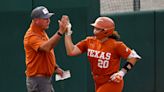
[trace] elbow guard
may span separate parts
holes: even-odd
[[[130,58],[134,58],[141,59],[141,57],[137,54],[135,50],[132,50],[129,56],[127,57]]]

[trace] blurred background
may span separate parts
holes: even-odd
[[[28,28],[31,22],[30,14],[32,9],[36,7],[42,5],[47,7],[50,12],[54,12],[55,14],[51,19],[50,27],[47,31],[50,38],[58,29],[58,21],[62,15],[69,15],[73,27],[72,29],[74,33],[72,36],[74,44],[83,39],[87,36],[92,35],[92,27],[89,25],[94,22],[97,17],[102,16],[106,16],[110,17],[114,20],[116,25],[116,29],[121,36],[121,40],[125,42],[131,49],[135,49],[142,58],[136,65],[124,78],[125,79],[124,88],[123,92],[164,92],[163,81],[164,83],[164,69],[163,65],[164,65],[163,59],[164,45],[163,37],[164,31],[163,25],[164,17],[164,0],[5,0],[0,2],[0,52],[0,92],[26,92],[25,73],[25,57],[23,45],[23,39],[24,35]],[[94,92],[94,85],[90,69],[90,66],[85,53],[76,57],[71,57],[67,56],[64,45],[64,36],[54,50],[56,54],[57,62],[63,70],[70,70],[71,74],[71,78],[63,81],[57,81],[53,80],[53,84],[56,92]],[[123,59],[121,65],[125,63]]]

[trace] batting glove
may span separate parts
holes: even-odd
[[[113,81],[117,83],[118,83],[123,80],[123,78],[125,74],[125,72],[124,72],[122,70],[118,71],[118,72],[113,74],[113,76],[112,74],[110,78],[111,80],[112,81]]]
[[[71,23],[69,23],[67,27],[67,33],[66,31],[65,35],[71,35],[72,33],[71,29],[72,27]]]

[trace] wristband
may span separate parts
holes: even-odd
[[[73,33],[70,29],[70,31],[68,31],[64,34],[67,35],[71,35]]]
[[[122,67],[128,72],[133,66],[133,64],[129,62],[125,62],[127,63]]]
[[[58,31],[57,34],[60,36],[64,35]]]

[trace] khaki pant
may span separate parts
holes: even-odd
[[[30,77],[26,78],[26,82],[27,90],[29,92],[54,92],[54,90],[51,82],[51,78],[49,77],[40,76],[38,77]]]

